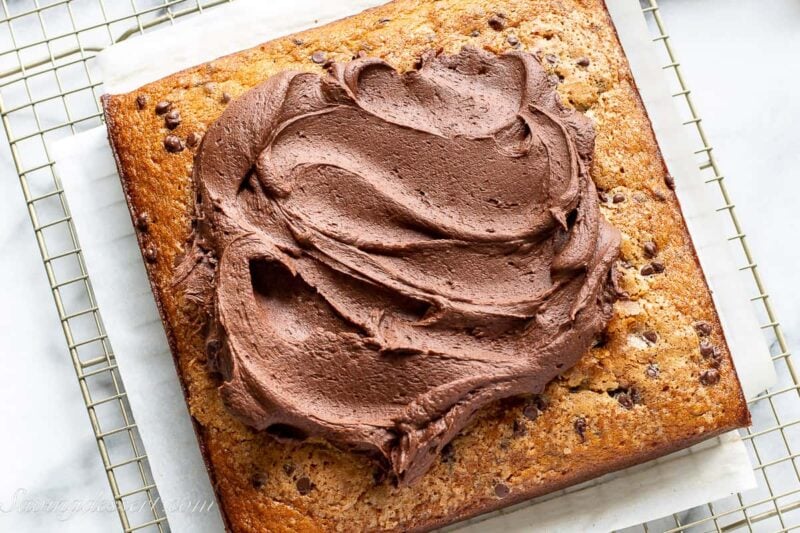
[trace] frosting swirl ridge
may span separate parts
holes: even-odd
[[[498,55],[467,48],[455,56],[425,53],[418,69],[401,74],[380,59],[362,58],[333,66],[328,76],[295,72],[280,73],[236,99],[206,133],[194,163],[198,223],[190,269],[204,261],[215,266],[207,287],[212,305],[209,339],[214,367],[224,378],[221,390],[227,408],[248,425],[281,438],[323,437],[339,447],[371,454],[394,473],[401,484],[413,483],[431,466],[439,451],[489,402],[512,395],[541,392],[547,382],[575,363],[609,321],[614,294],[610,278],[621,236],[600,215],[595,187],[589,174],[595,135],[589,119],[562,106],[547,74],[532,55],[520,51]]]

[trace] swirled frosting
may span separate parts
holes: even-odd
[[[425,473],[441,450],[488,402],[514,395],[540,392],[547,382],[578,361],[610,319],[613,296],[609,273],[619,250],[619,234],[601,216],[589,170],[595,137],[589,119],[562,106],[546,73],[533,56],[519,51],[498,56],[467,48],[454,57],[427,52],[416,70],[400,74],[380,59],[362,58],[332,66],[329,76],[295,72],[280,73],[236,99],[207,132],[194,162],[198,223],[189,271],[204,263],[213,273],[204,277],[214,305],[207,347],[215,369],[223,375],[221,392],[227,408],[248,425],[281,438],[322,437],[338,447],[369,453],[394,473],[401,484],[411,483]]]

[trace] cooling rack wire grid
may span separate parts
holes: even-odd
[[[11,152],[77,380],[124,532],[170,530],[108,337],[105,332],[66,199],[47,147],[55,140],[95,127],[103,122],[97,100],[103,91],[93,61],[98,52],[108,45],[189,16],[202,16],[203,11],[230,0],[0,0],[0,109],[6,141]],[[672,86],[672,91],[696,149],[695,154],[705,182],[712,187],[718,207],[725,215],[729,241],[735,241],[740,269],[751,274],[752,282],[747,288],[766,337],[778,376],[778,384],[751,402],[754,426],[742,432],[758,481],[758,488],[631,528],[625,532],[786,531],[800,528],[800,387],[789,350],[729,194],[671,43],[656,0],[639,0]]]

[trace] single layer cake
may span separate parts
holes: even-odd
[[[399,1],[336,23],[282,39],[184,71],[126,94],[103,97],[110,137],[154,291],[225,520],[232,531],[363,530],[422,530],[504,506],[672,451],[748,423],[749,416],[714,308],[660,154],[606,10],[600,1],[549,2]]]

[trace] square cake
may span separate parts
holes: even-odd
[[[603,0],[397,0],[357,15],[187,69],[126,94],[102,97],[111,143],[150,280],[221,511],[230,531],[407,531],[428,530],[547,493],[669,453],[749,423],[750,417],[720,324],[668,172]]]

